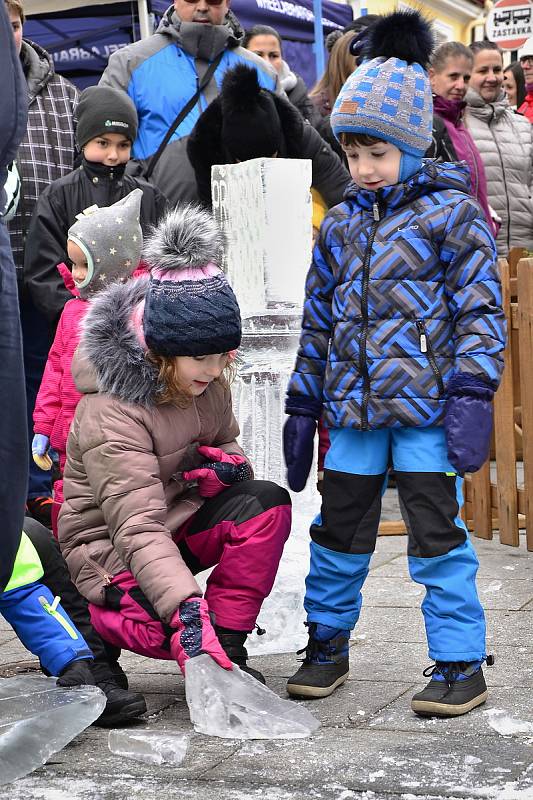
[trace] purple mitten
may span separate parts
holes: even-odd
[[[448,385],[444,423],[449,461],[459,474],[478,471],[489,457],[493,420],[493,410],[492,401],[494,392],[483,380],[473,376],[459,373],[454,376]]]
[[[287,476],[289,487],[294,491],[299,492],[304,489],[312,465],[314,445],[314,440],[317,424],[313,417],[295,414],[290,416],[285,423],[283,431],[283,440],[284,456],[287,469]]]

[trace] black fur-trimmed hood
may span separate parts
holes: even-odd
[[[132,326],[132,313],[144,299],[147,287],[147,277],[141,277],[122,284],[114,284],[96,296],[90,303],[90,309],[83,321],[81,341],[72,369],[74,379],[79,390],[84,393],[99,392],[113,395],[126,402],[147,407],[155,405],[159,388],[157,378],[157,367],[146,359],[145,350]]]

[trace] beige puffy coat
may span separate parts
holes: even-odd
[[[214,383],[186,409],[170,404],[157,404],[156,368],[146,360],[135,335],[128,325],[132,309],[144,295],[145,285],[142,279],[113,287],[95,299],[85,321],[80,353],[76,354],[72,370],[77,387],[84,395],[78,406],[68,440],[64,484],[65,499],[59,518],[59,538],[62,551],[77,588],[92,603],[103,605],[105,587],[112,576],[127,569],[132,572],[144,593],[163,620],[169,623],[181,600],[201,592],[172,539],[172,532],[197,511],[203,502],[196,490],[189,487],[180,479],[182,471],[198,466],[203,461],[197,452],[197,445],[211,445],[233,453],[243,453],[235,440],[240,432],[232,411],[230,390],[219,383]]]
[[[531,187],[533,183],[533,127],[527,119],[511,111],[504,93],[493,103],[486,103],[474,89],[469,89],[466,96],[467,105],[465,122],[481,155],[486,173],[488,202],[503,222],[496,240],[499,256],[507,256],[510,247],[520,246],[533,250],[533,202],[531,198]]]

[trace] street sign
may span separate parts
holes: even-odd
[[[488,14],[486,24],[486,34],[488,39],[496,43],[502,50],[518,50],[533,33],[533,3],[525,0],[498,0]]]

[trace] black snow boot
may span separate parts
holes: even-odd
[[[350,631],[337,629],[317,623],[308,623],[309,635],[308,645],[297,654],[305,652],[305,657],[299,670],[287,682],[287,692],[292,696],[307,699],[313,699],[329,696],[338,687],[345,682],[349,674],[349,661],[348,652]]]
[[[424,670],[423,674],[427,677],[431,676],[431,680],[422,691],[413,696],[411,704],[412,711],[421,716],[439,716],[444,717],[461,715],[484,703],[487,698],[487,689],[480,661],[472,662],[438,662]],[[493,663],[493,656],[488,656],[487,661],[488,666]]]
[[[106,706],[100,717],[93,724],[99,727],[111,727],[121,723],[130,721],[146,713],[147,709],[144,696],[140,693],[126,690],[120,686],[114,670],[108,665],[94,663],[92,667],[92,671],[96,681],[96,685],[105,693],[107,701]]]
[[[92,660],[84,659],[80,659],[69,663],[64,669],[58,677],[56,681],[57,686],[65,688],[72,688],[87,685],[95,685],[96,681],[91,670]]]
[[[248,653],[244,646],[248,633],[244,631],[237,631],[215,626],[215,631],[218,639],[224,651],[230,660],[242,669],[264,685],[266,682],[264,677],[259,671],[252,668],[247,665]]]

